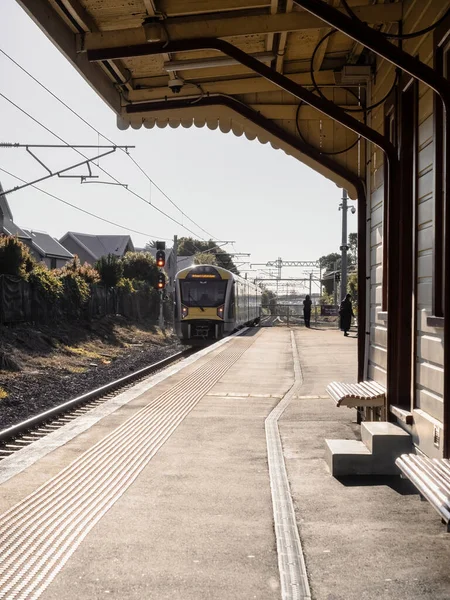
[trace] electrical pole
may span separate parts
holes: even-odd
[[[338,303],[337,300],[337,261],[335,261],[334,264],[334,283],[333,287],[334,299],[334,303],[335,307]]]
[[[341,268],[340,289],[341,301],[345,298],[346,294],[347,286],[347,260],[348,244],[347,237],[348,239],[347,228],[347,212],[348,208],[347,201],[347,191],[343,188],[342,203],[339,208],[342,210],[342,243],[340,248],[341,252]]]
[[[159,324],[160,328],[164,331],[164,310],[163,306],[164,302],[164,289],[166,285],[166,278],[163,269],[166,263],[165,252],[165,242],[157,241],[156,244],[157,251],[156,254],[156,264],[159,270],[157,287],[159,291]]]
[[[171,271],[170,275],[171,283],[171,291],[172,295],[171,298],[172,302],[173,318],[173,326],[175,329],[175,324],[176,316],[174,307],[175,297],[175,293],[176,275],[178,270],[177,265],[178,238],[177,235],[174,235],[172,252],[171,261]]]
[[[174,292],[175,283],[175,279],[177,272],[177,256],[178,240],[177,235],[174,235],[172,253],[172,266],[170,275],[172,288]]]

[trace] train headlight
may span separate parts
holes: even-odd
[[[186,306],[182,306],[181,313],[182,318],[184,318],[188,316],[188,308]]]
[[[223,320],[224,312],[224,307],[223,305],[217,308],[217,313],[218,317],[222,318]]]

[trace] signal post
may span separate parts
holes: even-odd
[[[164,331],[164,318],[163,307],[164,291],[166,283],[166,277],[163,271],[165,264],[165,242],[158,241],[156,244],[157,251],[156,254],[156,263],[159,270],[158,278],[157,283],[157,289],[159,290],[160,300],[159,323],[160,328]]]

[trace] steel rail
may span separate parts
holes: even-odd
[[[71,410],[80,405],[85,404],[108,393],[119,389],[136,380],[141,378],[146,375],[165,367],[178,360],[194,352],[195,350],[190,349],[181,351],[162,360],[147,366],[135,372],[113,381],[82,395],[65,402],[46,411],[38,414],[6,429],[0,431],[0,446],[3,444],[12,440],[18,436],[63,414]]]

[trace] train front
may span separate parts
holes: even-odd
[[[176,333],[182,342],[193,345],[199,345],[223,338],[225,329],[225,320],[228,314],[227,305],[228,291],[233,282],[232,274],[224,269],[209,265],[200,265],[180,271],[177,275],[176,280],[175,326]]]

